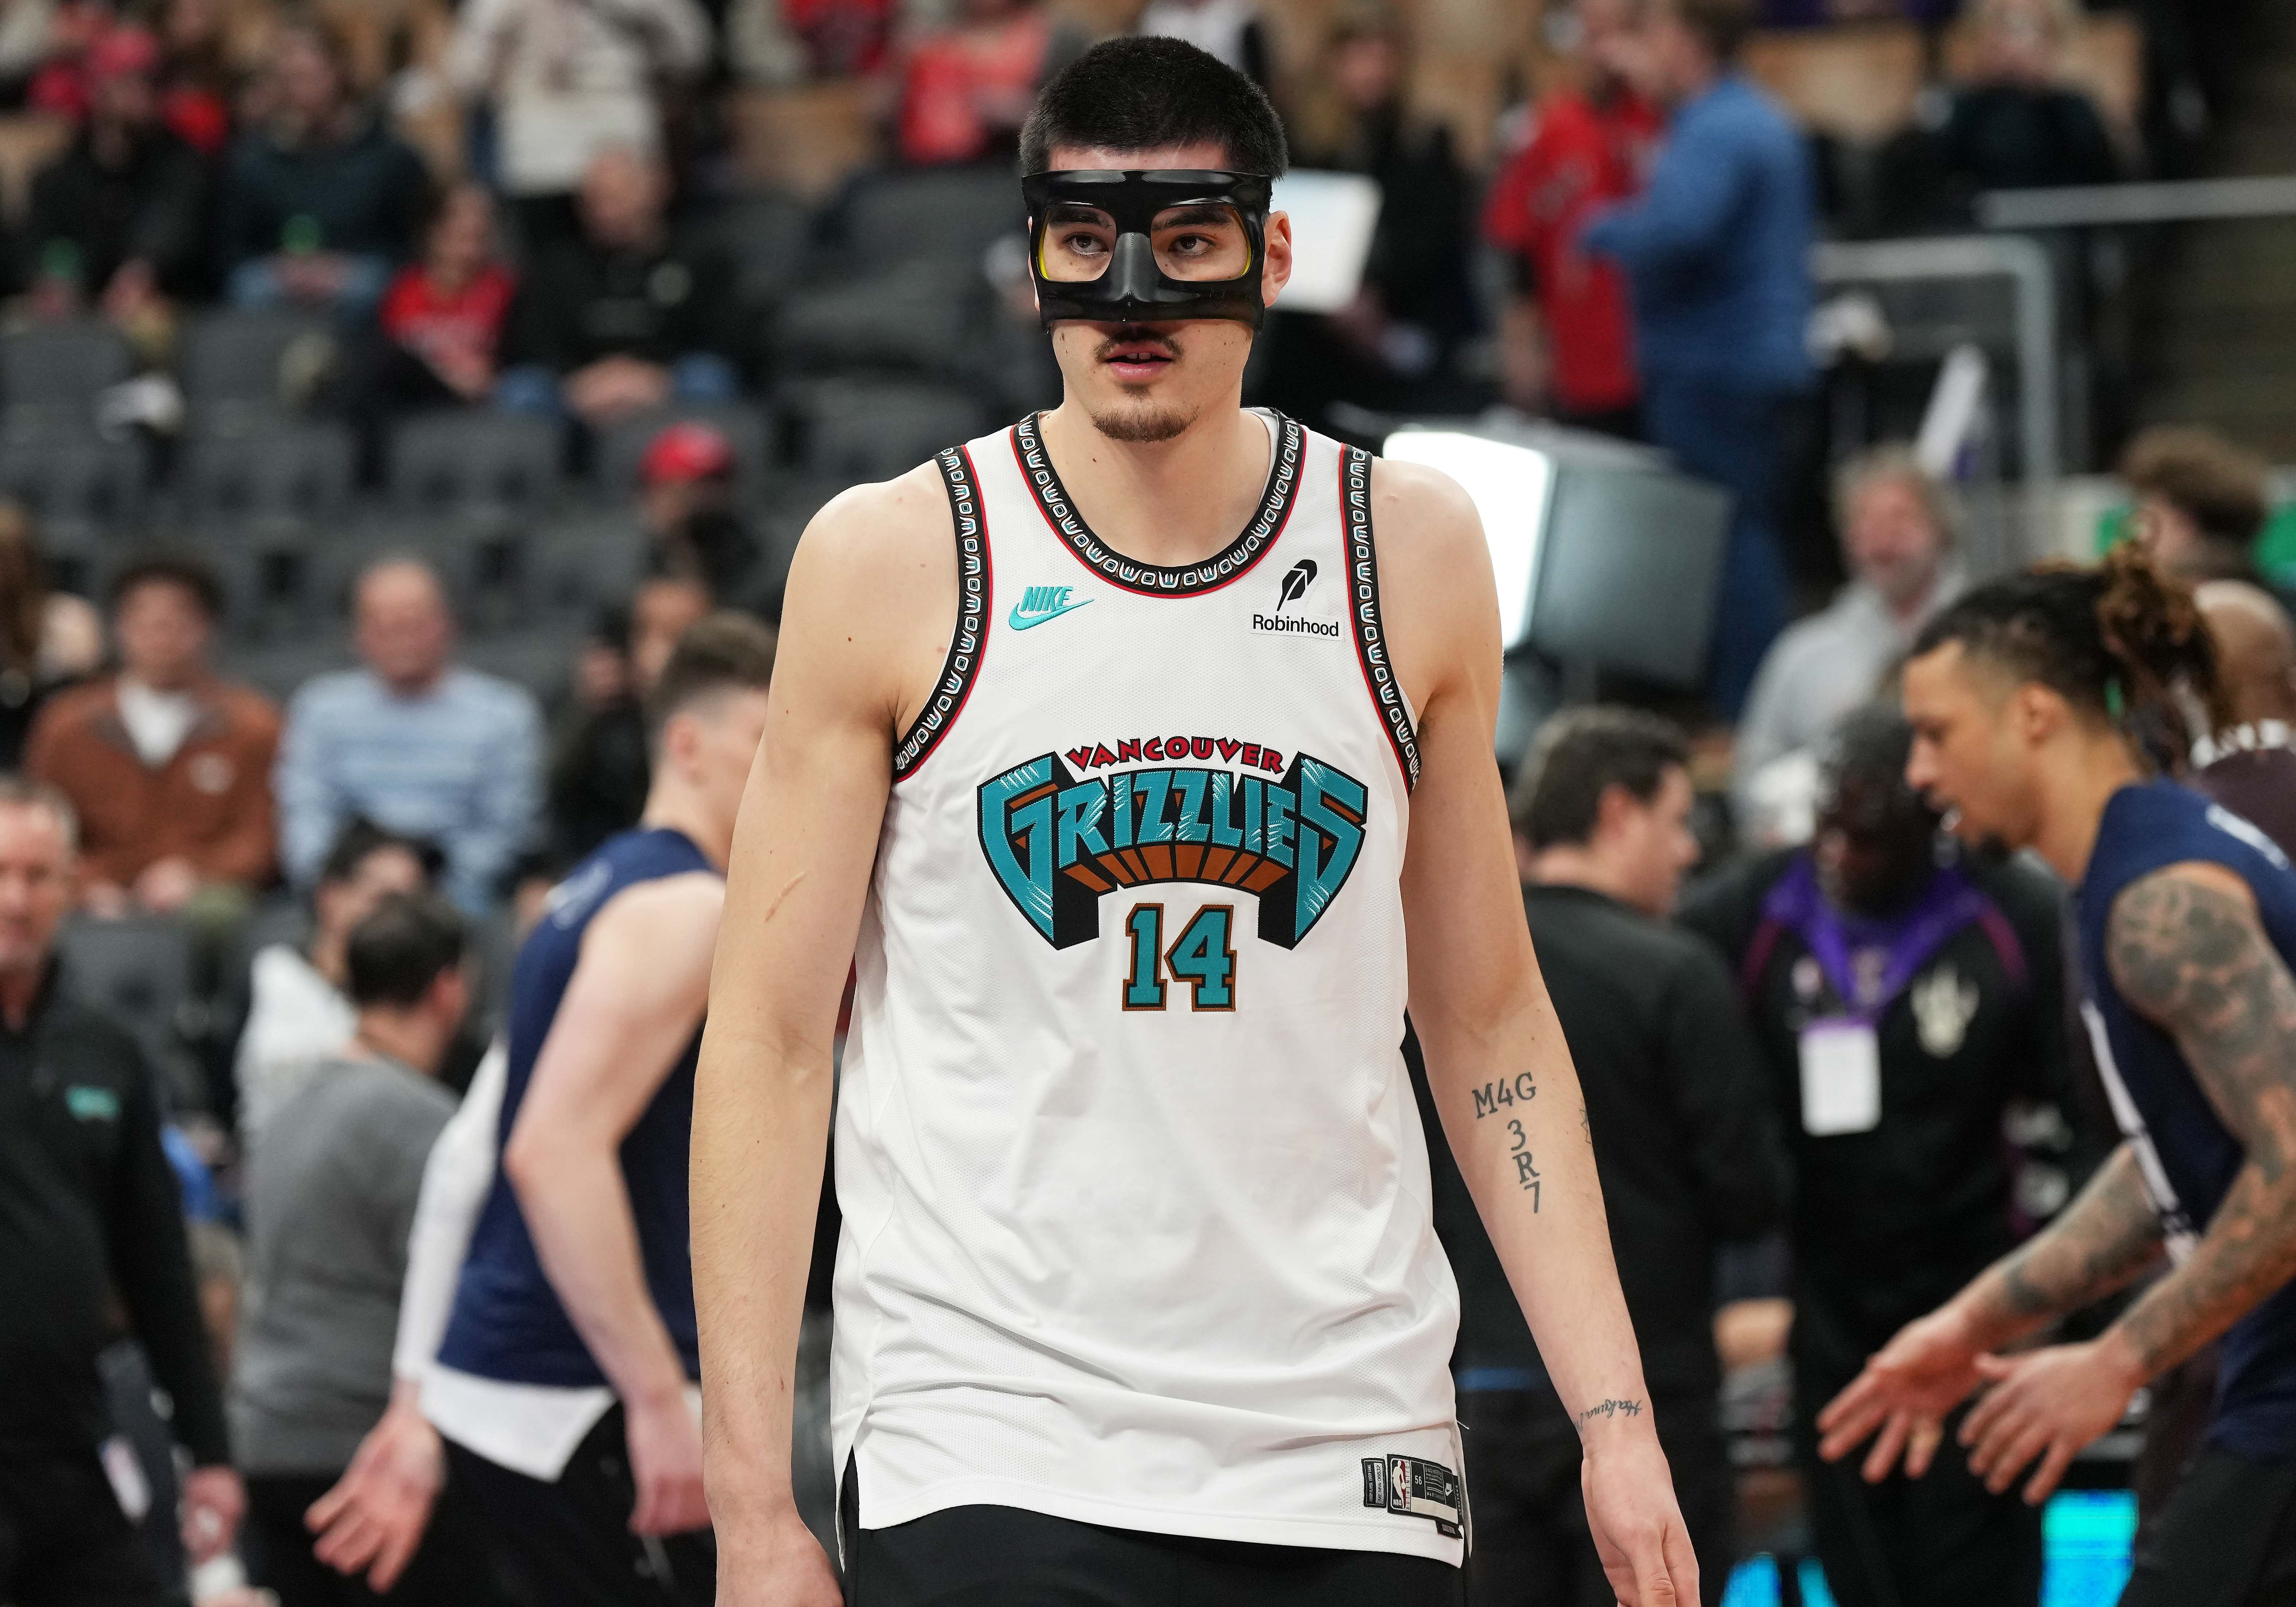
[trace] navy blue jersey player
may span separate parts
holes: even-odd
[[[701,1487],[694,1306],[688,1252],[687,1168],[695,1058],[735,816],[765,718],[774,639],[753,620],[719,614],[694,625],[676,646],[647,709],[654,772],[639,825],[610,840],[567,876],[516,959],[510,1004],[498,1165],[474,1231],[423,1406],[529,1600],[559,1603],[709,1603],[715,1593],[715,1555]]]
[[[2022,1479],[2027,1500],[2044,1500],[2076,1453],[2117,1423],[2140,1385],[2220,1335],[2224,1360],[2205,1440],[2138,1556],[2122,1607],[2254,1607],[2296,1599],[2296,875],[2265,833],[2195,792],[2148,776],[2143,756],[2198,716],[2220,714],[2213,652],[2191,596],[2126,550],[2093,572],[2050,568],[1988,584],[1943,612],[1920,637],[1904,678],[1906,711],[1916,734],[1907,775],[1956,816],[1960,833],[2037,851],[2074,888],[2085,1021],[2124,1140],[2083,1193],[2050,1227],[1891,1341],[1821,1415],[1824,1455],[1841,1458],[1867,1442],[1866,1476],[1925,1470],[1948,1412],[1984,1386],[1958,1430],[1974,1471],[1997,1491]],[[2001,1356],[2002,1348],[2152,1270],[2165,1253],[2170,1264],[2096,1340]]]

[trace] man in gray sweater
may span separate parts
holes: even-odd
[[[462,918],[433,894],[392,894],[351,932],[347,949],[348,989],[357,1016],[352,1040],[319,1065],[269,1123],[251,1155],[247,1195],[250,1245],[249,1295],[230,1406],[232,1431],[249,1484],[257,1579],[279,1594],[283,1607],[376,1602],[455,1604],[488,1600],[487,1563],[455,1525],[438,1523],[384,1598],[315,1557],[308,1510],[339,1478],[390,1399],[391,1354],[410,1231],[427,1154],[455,1108],[452,1095],[432,1080],[469,1004]]]

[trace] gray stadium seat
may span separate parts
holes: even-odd
[[[291,411],[308,398],[294,393],[304,370],[323,367],[336,356],[335,340],[325,323],[299,314],[283,312],[226,311],[209,315],[192,325],[184,337],[178,372],[195,424],[214,422],[227,415]]]
[[[319,521],[340,517],[349,500],[355,465],[355,443],[347,427],[328,422],[236,414],[219,426],[213,423],[194,431],[185,447],[180,481],[186,503],[195,516],[288,514]]]
[[[777,357],[799,371],[832,373],[860,365],[957,378],[970,370],[989,291],[980,272],[934,262],[910,262],[860,280],[824,284],[796,292],[783,301],[775,322]]]
[[[37,412],[12,412],[0,424],[0,491],[22,502],[39,517],[47,534],[68,524],[111,527],[136,517],[143,506],[148,463],[142,444],[134,439],[109,439],[89,424]]]
[[[405,420],[391,431],[388,478],[390,500],[400,512],[436,511],[474,505],[535,511],[549,504],[559,489],[563,439],[560,426],[550,421],[528,415],[475,408],[438,411]]]
[[[801,465],[808,476],[827,481],[849,483],[890,479],[920,464],[941,448],[962,442],[980,431],[985,423],[981,403],[973,394],[947,386],[860,379],[824,379],[792,389],[793,411],[799,422]]]
[[[535,530],[529,545],[525,578],[530,616],[562,619],[586,625],[601,605],[625,601],[644,572],[648,550],[645,537],[627,513],[611,511],[582,517],[555,519]]]
[[[775,303],[799,283],[810,264],[813,251],[812,216],[802,203],[784,196],[758,193],[729,197],[718,205],[701,227],[704,239],[726,255],[735,265],[739,291],[743,301],[753,306]]]
[[[186,931],[177,922],[160,916],[110,921],[77,920],[65,926],[59,939],[60,975],[74,996],[100,1009],[133,1035],[169,1086],[186,1092],[197,1089],[197,1072],[186,1046],[184,1011],[191,999],[191,953]]]
[[[737,485],[753,489],[761,480],[771,457],[768,416],[758,407],[745,404],[673,403],[630,418],[605,431],[596,446],[594,465],[594,486],[601,495],[618,504],[627,501],[637,488],[639,463],[647,447],[660,430],[673,422],[691,419],[709,422],[724,432],[735,455]]]
[[[0,395],[12,415],[29,409],[56,415],[83,425],[92,423],[95,401],[102,390],[128,378],[135,370],[134,354],[124,339],[108,324],[93,319],[65,324],[37,325],[0,336]]]
[[[874,273],[899,262],[930,258],[977,269],[982,252],[998,235],[1022,228],[1026,216],[1018,182],[1007,167],[885,172],[860,178],[842,201],[840,234],[842,256],[854,271]]]

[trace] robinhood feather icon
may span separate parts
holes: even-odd
[[[1313,559],[1302,559],[1285,574],[1281,584],[1279,599],[1276,608],[1278,612],[1285,603],[1301,598],[1316,576],[1317,568]]]

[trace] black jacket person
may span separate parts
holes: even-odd
[[[225,1423],[193,1279],[178,1187],[161,1148],[156,1086],[130,1035],[58,988],[50,942],[70,892],[71,843],[69,807],[45,790],[0,777],[0,1598],[27,1607],[94,1599],[124,1603],[163,1599],[148,1553],[121,1512],[97,1457],[109,1430],[95,1356],[114,1337],[113,1295],[173,1403],[173,1430],[197,1466],[185,1486],[185,1539],[197,1561],[228,1546],[244,1499],[229,1468]]]
[[[1940,857],[1936,817],[1901,781],[1910,734],[1893,709],[1855,711],[1831,735],[1824,761],[1818,835],[1811,848],[1766,857],[1727,874],[1689,901],[1682,919],[1723,947],[1745,993],[1775,1104],[1792,1144],[1796,1187],[1789,1227],[1795,1265],[1794,1361],[1799,1423],[1817,1553],[1841,1607],[2030,1607],[2039,1599],[2041,1516],[2013,1495],[1988,1496],[1956,1454],[1942,1454],[1925,1479],[1865,1486],[1854,1467],[1816,1462],[1808,1420],[1906,1320],[1929,1310],[2015,1242],[2012,1153],[2004,1126],[2014,1101],[2043,1102],[2070,1120],[2056,883],[2040,871]]]

